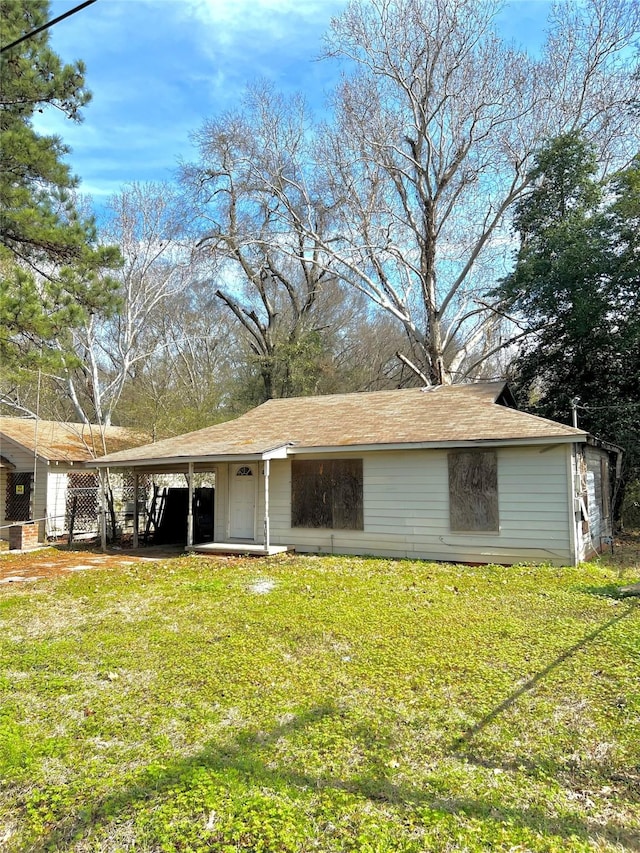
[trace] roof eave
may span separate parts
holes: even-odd
[[[20,441],[4,432],[0,431],[0,435],[2,435],[2,442],[9,442],[14,445],[14,447],[22,451],[33,455],[41,462],[47,462],[56,461],[56,457],[52,455],[45,455],[41,452],[37,452],[37,451],[33,444],[26,444]]]
[[[458,447],[496,446],[569,444],[586,441],[587,433],[582,434],[533,437],[487,439],[481,438],[458,440],[388,443],[342,445],[304,446],[298,445],[289,447],[287,455],[298,455],[307,453],[370,452],[405,450],[442,449]]]
[[[111,459],[104,457],[86,463],[87,467],[108,468],[137,468],[144,467],[148,469],[157,466],[167,467],[179,465],[224,463],[243,462],[256,462],[287,457],[288,444],[283,444],[259,452],[251,453],[207,454],[187,455],[177,455],[165,457],[142,457],[134,459]]]
[[[612,453],[620,454],[624,454],[624,448],[599,438],[588,433],[587,439],[587,443],[592,446],[600,448]]]

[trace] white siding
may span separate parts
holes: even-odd
[[[214,541],[223,542],[227,540],[228,536],[227,528],[228,508],[228,465],[221,464],[216,468],[215,479],[214,536]]]
[[[65,518],[66,510],[66,500],[69,472],[78,471],[86,474],[90,470],[64,463],[51,463],[39,458],[36,475],[36,486],[31,498],[31,518],[39,520],[39,537],[42,542],[48,536],[57,536],[67,531]],[[34,457],[33,452],[2,435],[2,455],[16,467],[12,470],[18,473],[34,473]],[[0,469],[0,538],[9,539],[8,527],[11,522],[6,521],[6,494],[8,469]]]
[[[16,473],[34,473],[34,453],[3,436],[2,441],[2,455],[16,467],[12,470]],[[44,519],[46,513],[48,464],[45,460],[39,459],[36,474],[36,486],[31,495],[31,519]],[[8,526],[12,523],[6,519],[6,475],[7,471],[2,479],[2,491],[0,495],[0,537],[7,540],[9,535]],[[39,537],[43,541],[45,532],[44,520],[40,523]]]
[[[368,554],[396,557],[414,557],[447,561],[512,563],[523,561],[549,561],[560,565],[572,562],[570,535],[570,485],[568,481],[570,446],[498,448],[499,533],[451,533],[449,526],[447,450],[372,452],[362,454],[364,487],[364,531],[355,531],[291,528],[291,465],[289,460],[276,460],[271,463],[271,543],[293,546],[299,551]],[[353,457],[347,453],[334,456]]]

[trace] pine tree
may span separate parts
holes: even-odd
[[[72,121],[81,121],[81,109],[91,100],[85,85],[85,67],[81,61],[65,65],[49,46],[49,30],[45,30],[0,55],[0,280],[2,289],[0,301],[0,356],[5,371],[38,363],[43,358],[50,361],[64,352],[65,331],[85,313],[113,309],[112,286],[102,273],[118,264],[119,254],[115,248],[97,246],[94,223],[76,210],[73,191],[78,183],[64,159],[69,150],[59,137],[38,134],[33,126],[34,114],[55,107]],[[5,46],[49,20],[49,0],[0,0],[0,41]]]

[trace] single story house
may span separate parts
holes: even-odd
[[[52,421],[30,418],[0,417],[0,538],[9,540],[9,528],[17,523],[31,521],[38,524],[38,541],[67,533],[70,514],[74,504],[77,512],[76,531],[84,526],[96,532],[97,528],[99,489],[97,470],[86,464],[108,451],[122,450],[144,442],[149,439],[125,428]]]
[[[208,472],[215,477],[213,540],[201,550],[272,553],[289,548],[302,552],[339,553],[480,563],[551,562],[558,565],[575,564],[599,549],[611,534],[611,472],[617,459],[616,448],[605,446],[582,430],[518,411],[505,382],[485,383],[272,400],[231,421],[129,450],[109,454],[93,463],[99,468],[128,468],[136,477],[151,472],[184,472],[190,485],[195,473]],[[193,500],[188,505],[187,545],[200,550],[193,540]]]

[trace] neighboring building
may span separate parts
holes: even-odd
[[[99,459],[95,466],[132,471],[133,475],[184,472],[193,494],[193,474],[204,472],[215,478],[213,541],[202,549],[268,553],[289,548],[305,552],[360,554],[480,563],[551,562],[559,565],[577,563],[590,552],[599,549],[611,532],[610,470],[617,457],[616,449],[591,438],[584,431],[518,411],[504,382],[272,400],[232,421]],[[185,529],[193,531],[192,509],[190,513]],[[188,532],[187,545],[197,544]]]
[[[97,426],[13,417],[0,417],[0,538],[9,539],[8,530],[12,524],[24,521],[37,521],[39,526],[39,541],[67,533],[71,512],[75,506],[75,531],[97,532],[99,490],[97,470],[86,467],[85,463],[106,452],[129,448],[149,439],[126,429],[117,427],[102,428]]]

